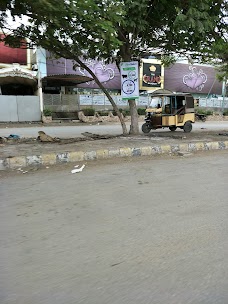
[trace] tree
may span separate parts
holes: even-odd
[[[217,75],[219,80],[222,81],[226,81],[228,78],[228,48],[227,43],[223,40],[222,39],[212,46],[213,51],[215,58],[218,58],[218,60],[216,60],[214,64],[217,65],[218,75]]]
[[[201,60],[210,57],[211,51],[211,44],[213,41],[215,45],[218,40],[225,41],[224,30],[226,26],[224,18],[226,10],[226,1],[220,1],[206,0],[202,1],[194,0],[185,0],[137,1],[125,0],[125,12],[124,21],[118,26],[118,37],[121,43],[118,54],[120,60],[127,61],[133,58],[140,58],[143,54],[149,50],[156,50],[161,53],[171,55],[180,53],[186,55],[186,52],[193,57],[200,57]],[[130,103],[134,113],[136,112],[134,102]],[[133,131],[137,132],[137,128]]]
[[[102,2],[91,0],[64,1],[54,0],[41,0],[37,1],[29,0],[14,1],[8,0],[3,0],[0,5],[0,9],[2,13],[0,19],[0,27],[3,32],[8,31],[9,35],[6,34],[3,40],[11,46],[18,46],[24,37],[30,40],[27,47],[33,47],[33,45],[41,46],[56,56],[72,60],[78,65],[88,71],[95,81],[104,92],[111,103],[120,120],[123,130],[123,134],[127,134],[127,129],[122,115],[109,93],[100,82],[94,73],[83,63],[82,58],[100,59],[111,58],[113,55],[113,50],[118,49],[120,43],[116,37],[115,30],[112,25],[118,22],[121,16],[121,4],[117,1],[115,2],[107,0]],[[7,24],[7,18],[10,13],[14,21],[20,21],[17,27],[13,29],[12,26]],[[23,17],[27,17],[27,22],[23,22]]]
[[[31,1],[5,0],[1,8],[5,13],[8,9],[13,16],[24,15],[28,16],[32,23],[28,25],[20,25],[14,33],[18,37],[28,37],[32,41],[60,56],[74,60],[81,66],[80,56],[102,59],[109,61],[116,61],[117,65],[122,61],[139,60],[146,53],[155,51],[161,54],[171,55],[180,53],[205,60],[222,53],[215,50],[218,43],[223,44],[223,50],[227,53],[226,19],[227,11],[227,0],[221,0],[158,0],[124,0],[120,1],[106,0],[101,1],[93,0],[71,0],[65,1],[47,0]],[[131,128],[130,133],[135,134],[139,133],[136,104],[134,100],[129,100],[131,116]]]

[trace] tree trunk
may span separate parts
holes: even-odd
[[[135,100],[129,100],[128,103],[129,103],[131,119],[130,131],[129,134],[136,135],[140,134],[139,133],[138,116],[137,108]]]
[[[111,104],[115,112],[116,112],[119,119],[122,127],[123,135],[127,135],[128,134],[126,125],[124,121],[123,115],[122,115],[114,101],[111,96],[107,90],[99,80],[96,76],[90,69],[90,68],[83,63],[78,57],[77,57],[73,59],[92,76],[94,80],[97,84],[102,90],[107,97]]]

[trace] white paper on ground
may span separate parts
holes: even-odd
[[[83,164],[80,168],[71,170],[71,173],[77,173],[82,172],[83,168],[84,170],[85,164]]]

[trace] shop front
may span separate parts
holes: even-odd
[[[38,78],[37,71],[33,71],[31,60],[32,51],[22,46],[15,48],[10,47],[2,42],[0,42],[0,122],[6,122],[41,121],[41,115],[40,102],[38,90]]]

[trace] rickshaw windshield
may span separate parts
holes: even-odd
[[[168,96],[164,96],[160,97],[152,97],[149,107],[152,108],[157,108],[158,104],[159,105],[163,108],[167,105],[170,104],[170,97]]]
[[[152,108],[157,108],[157,107],[159,104],[162,105],[162,98],[160,97],[152,97],[151,100],[149,107]]]

